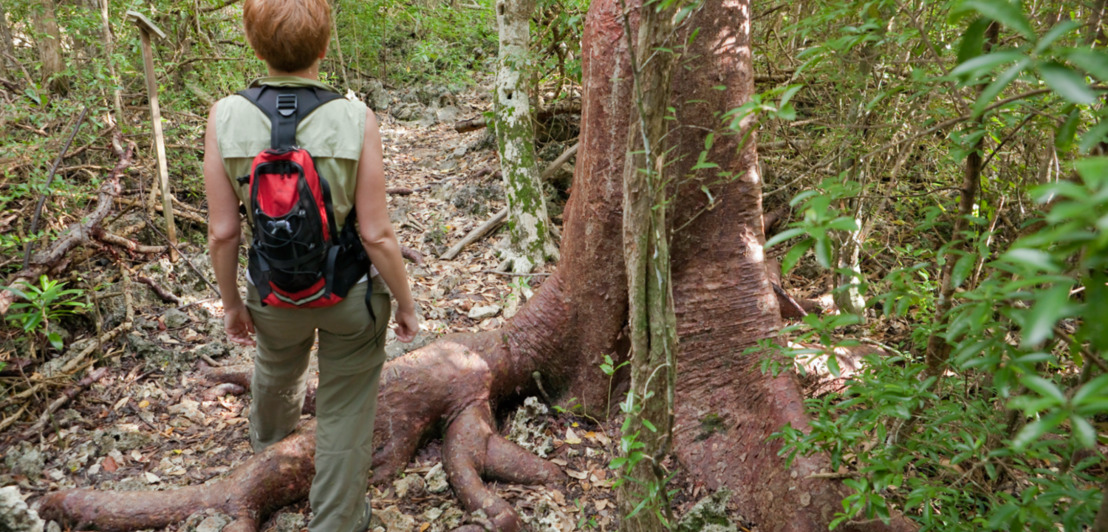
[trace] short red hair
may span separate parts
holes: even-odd
[[[271,68],[285,72],[296,72],[309,67],[326,51],[331,27],[331,11],[327,0],[246,0],[243,9],[244,26],[247,39],[252,47]]]

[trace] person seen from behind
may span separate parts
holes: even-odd
[[[369,526],[369,506],[365,498],[373,453],[372,436],[380,374],[385,358],[384,346],[390,312],[389,292],[397,301],[395,334],[401,342],[411,342],[418,331],[418,320],[395,232],[388,217],[381,140],[375,115],[361,102],[339,98],[327,101],[301,119],[295,129],[296,144],[311,153],[317,172],[329,185],[337,228],[356,218],[356,233],[374,267],[335,305],[307,308],[264,304],[248,274],[245,302],[238,288],[238,251],[242,234],[238,207],[251,205],[250,186],[236,178],[250,174],[255,156],[271,147],[271,122],[265,111],[240,94],[221,99],[210,110],[205,137],[204,176],[209,212],[209,249],[224,308],[226,334],[231,342],[256,346],[250,417],[250,440],[257,453],[293,432],[303,406],[310,349],[318,336],[319,385],[316,400],[316,472],[309,495],[313,516],[308,527],[311,532],[361,532]],[[305,87],[334,91],[319,81],[319,65],[326,52],[331,29],[331,15],[327,0],[246,0],[243,7],[245,35],[256,55],[267,64],[269,75],[253,82],[250,87],[284,88]]]

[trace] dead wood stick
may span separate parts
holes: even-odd
[[[781,287],[775,283],[771,283],[774,292],[779,303],[779,310],[781,317],[786,319],[795,318],[803,318],[809,313],[793,298]]]
[[[167,246],[154,246],[144,245],[127,238],[107,232],[100,228],[94,228],[93,234],[97,240],[124,248],[138,253],[151,254],[158,254],[166,251]]]
[[[457,256],[464,247],[480,239],[493,230],[506,220],[508,211],[507,206],[499,211],[488,221],[474,229],[448,250],[439,258],[445,260],[451,260]],[[577,152],[580,143],[576,143],[566,150],[542,172],[540,179],[544,180],[548,179]]]
[[[401,246],[401,253],[402,257],[418,265],[424,265],[423,255],[419,251],[405,246]]]
[[[108,372],[108,368],[103,367],[95,370],[81,380],[75,385],[65,391],[47,407],[36,422],[19,436],[17,440],[26,440],[37,434],[46,435],[50,433],[46,429],[49,421],[55,412],[90,386],[105,376]]]
[[[0,421],[0,433],[16,421],[27,411],[28,405],[24,404],[20,409],[20,410],[11,416]]]
[[[541,174],[540,179],[545,181],[551,178],[563,164],[565,164],[569,159],[575,155],[579,147],[579,141],[566,150],[553,161]]]
[[[54,162],[49,173],[43,190],[36,205],[31,224],[29,234],[33,235],[37,229],[42,209],[46,200],[49,195],[50,186],[56,174],[57,169],[72,143],[84,120],[88,110],[88,106],[85,106],[60,153]],[[25,251],[22,265],[22,269],[26,270],[28,268],[31,255],[34,245],[34,240],[29,240],[25,246]]]
[[[120,155],[120,160],[100,189],[97,207],[81,222],[72,224],[62,233],[49,250],[36,254],[31,264],[13,276],[8,284],[10,285],[21,279],[32,279],[46,272],[50,266],[61,259],[73,248],[88,241],[91,229],[99,224],[112,209],[112,201],[120,192],[120,177],[125,169],[132,164],[134,145],[130,143],[125,152]],[[7,289],[0,293],[0,314],[6,313],[16,295]]]
[[[464,247],[480,239],[497,228],[506,221],[508,213],[508,208],[506,207],[499,211],[490,219],[467,234],[456,244],[439,257],[444,260],[452,260],[461,252]]]
[[[135,280],[150,287],[153,292],[163,301],[172,303],[176,305],[181,305],[180,299],[160,285],[153,279],[143,276],[136,276]]]
[[[184,210],[174,209],[174,218],[180,218],[198,224],[207,224],[207,220],[202,216],[198,214]],[[145,203],[131,198],[119,197],[114,200],[121,204],[145,208]],[[159,212],[164,212],[164,206],[156,203],[155,210]]]
[[[465,133],[486,127],[487,123],[485,117],[481,116],[475,118],[459,121],[454,124],[455,131],[459,133]]]
[[[133,11],[128,11],[127,16],[139,27],[148,101],[152,120],[159,178],[148,203],[153,206],[153,193],[159,190],[162,196],[163,211],[168,237],[168,242],[171,246],[170,258],[171,262],[176,262],[178,255],[176,230],[170,196],[169,181],[165,143],[161,119],[156,73],[154,69],[152,45],[152,36],[165,37],[164,32],[143,15]]]

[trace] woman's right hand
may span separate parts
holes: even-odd
[[[419,329],[419,321],[414,308],[406,310],[398,309],[394,319],[396,326],[394,330],[399,341],[403,343],[409,343],[413,341]]]

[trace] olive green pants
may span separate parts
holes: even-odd
[[[348,297],[335,306],[313,309],[294,309],[260,305],[256,289],[248,285],[247,304],[255,326],[257,346],[252,384],[252,405],[250,413],[250,438],[255,451],[260,451],[291,433],[299,421],[305,394],[309,354],[318,330],[319,385],[316,396],[316,472],[310,492],[310,502],[313,514],[309,527],[310,532],[361,532],[367,523],[365,498],[373,451],[372,438],[379,379],[385,358],[384,343],[391,308],[387,289],[378,276],[370,282],[360,283],[350,290]],[[365,303],[366,290],[371,287],[375,321],[371,317]]]

